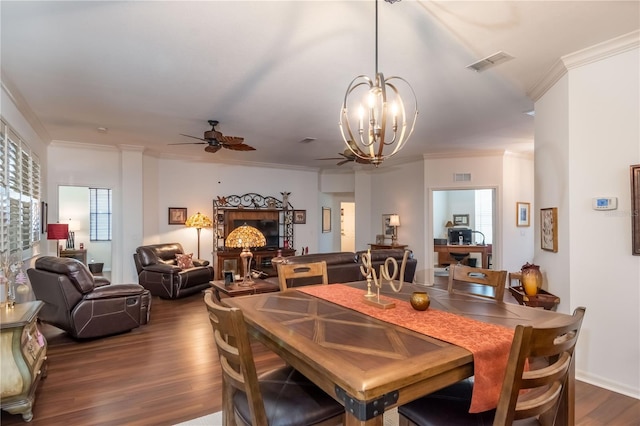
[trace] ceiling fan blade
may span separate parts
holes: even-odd
[[[215,153],[219,151],[222,147],[221,145],[210,145],[206,147],[205,146],[205,151],[211,153]]]
[[[189,135],[183,134],[179,134],[182,136],[183,136],[199,140],[204,141],[206,143],[208,143],[208,140],[201,138]]]
[[[338,157],[330,157],[328,158],[318,158],[314,160],[341,160],[344,158]]]
[[[338,166],[340,166],[347,163],[352,161],[353,160],[346,159],[344,160],[343,160],[337,163]]]
[[[242,144],[244,140],[244,138],[243,137],[229,136],[220,135],[219,141],[230,145]]]
[[[231,150],[242,151],[251,151],[256,150],[255,148],[243,143],[239,143],[241,144],[222,144],[223,147]]]

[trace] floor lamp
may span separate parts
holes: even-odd
[[[200,233],[202,228],[208,228],[212,226],[212,222],[210,218],[204,215],[199,212],[191,216],[186,220],[185,225],[188,227],[192,227],[196,228],[197,232],[197,258],[200,259]]]
[[[60,255],[60,247],[59,240],[64,240],[68,239],[69,235],[69,224],[64,224],[57,223],[55,224],[47,224],[47,240],[56,240],[56,254],[58,258]]]

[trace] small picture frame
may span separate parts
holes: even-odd
[[[331,232],[331,208],[327,207],[322,207],[322,233],[326,233]]]
[[[187,219],[187,208],[183,208],[169,207],[168,210],[168,225],[184,225]]]
[[[234,272],[232,271],[223,271],[224,277],[224,281],[226,286],[233,284],[234,280]]]
[[[518,227],[530,227],[530,203],[522,202],[516,202],[516,214],[517,212],[516,225]]]
[[[545,208],[540,210],[541,248],[543,250],[554,252],[558,252],[558,221],[557,208]]]
[[[296,224],[306,224],[306,210],[294,210],[293,219],[293,223]]]
[[[382,217],[382,227],[384,239],[392,239],[394,232],[394,227],[390,225],[390,219],[393,214],[383,214]]]
[[[469,214],[453,214],[453,222],[454,226],[469,226]]]

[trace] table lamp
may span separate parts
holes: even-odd
[[[69,236],[69,224],[64,224],[57,223],[55,224],[47,224],[47,240],[66,240]],[[58,258],[60,255],[60,246],[58,242],[56,242],[56,253]]]
[[[250,250],[250,247],[264,247],[266,244],[266,240],[263,234],[257,229],[251,226],[245,224],[238,227],[229,234],[225,242],[225,246],[231,248],[241,248],[243,249],[240,255],[243,265],[243,271],[244,277],[241,286],[249,286],[253,284],[250,273],[251,272],[250,267],[253,255]]]
[[[197,258],[200,259],[200,232],[202,228],[208,228],[212,226],[212,221],[208,216],[204,215],[199,212],[191,216],[186,220],[185,225],[188,227],[192,227],[196,228],[197,232]]]
[[[389,226],[392,226],[393,228],[392,241],[392,245],[396,245],[397,243],[397,227],[400,226],[400,222],[399,215],[395,214],[391,214],[389,220]]]

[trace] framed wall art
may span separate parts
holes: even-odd
[[[394,231],[394,227],[390,225],[390,219],[393,214],[383,214],[382,217],[382,225],[383,235],[385,239],[390,239],[393,237]]]
[[[168,210],[168,225],[184,225],[187,219],[187,208],[183,208],[169,207]]]
[[[640,255],[640,164],[630,166],[631,182],[631,210],[632,232],[632,255]]]
[[[455,226],[469,226],[469,214],[454,214],[453,217],[453,222]]]
[[[306,224],[306,210],[294,210],[293,219],[293,223],[296,224]]]
[[[558,250],[558,223],[557,208],[545,208],[540,210],[541,242],[541,248],[548,251],[557,252]]]
[[[43,201],[41,203],[41,233],[46,233],[47,231],[48,219],[48,203],[47,203]]]
[[[327,207],[322,207],[322,232],[325,233],[331,232],[331,208]]]
[[[517,202],[516,205],[517,218],[516,222],[516,226],[521,227],[530,227],[530,203],[522,202]]]

